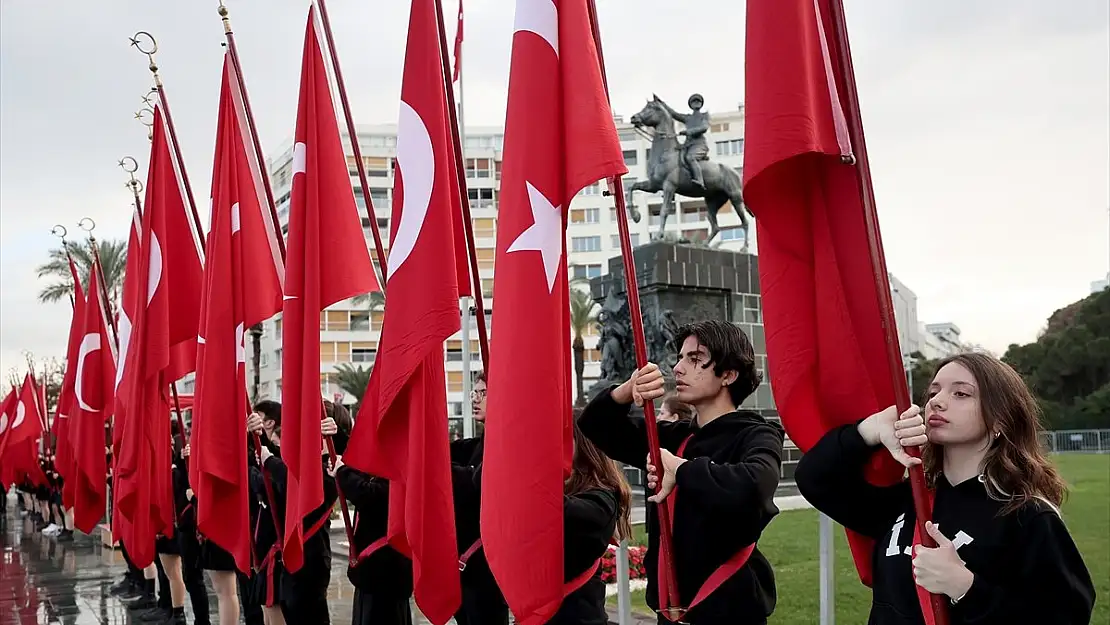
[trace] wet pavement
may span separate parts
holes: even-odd
[[[139,625],[138,621],[120,600],[109,593],[109,588],[120,579],[126,568],[120,552],[103,546],[99,538],[74,532],[72,543],[42,535],[28,518],[21,518],[14,498],[8,498],[5,515],[0,515],[0,625]],[[354,590],[346,578],[346,560],[335,557],[328,594],[332,624],[339,625],[350,623]],[[209,582],[209,600],[213,622],[217,622],[216,601]],[[187,622],[193,624],[191,606],[186,600]],[[426,623],[415,609],[413,613],[417,623]]]

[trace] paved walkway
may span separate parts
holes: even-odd
[[[124,605],[108,592],[111,585],[119,580],[126,567],[119,552],[103,546],[99,538],[75,533],[73,542],[62,542],[35,531],[31,522],[21,518],[14,499],[7,499],[7,515],[0,515],[0,625],[130,625],[135,622]],[[346,560],[335,558],[328,593],[332,624],[345,625],[351,622],[351,607],[354,591],[346,577]],[[209,599],[213,623],[216,617],[216,601],[209,585]],[[188,623],[193,624],[190,604],[186,601]],[[427,624],[415,609],[416,623]]]

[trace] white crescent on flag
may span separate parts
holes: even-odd
[[[0,413],[0,436],[8,429],[8,417],[6,413]]]
[[[387,280],[398,270],[414,249],[429,208],[435,177],[435,158],[431,138],[424,121],[410,105],[402,100],[400,110],[397,138],[397,163],[401,173],[403,185],[403,203],[400,219],[387,261],[388,267]]]
[[[87,412],[98,412],[100,409],[95,409],[88,405],[85,401],[82,394],[83,386],[83,373],[85,358],[92,353],[101,349],[100,333],[90,333],[85,335],[80,345],[76,366],[74,393],[80,407]]]
[[[558,11],[552,0],[518,0],[515,14],[514,33],[524,31],[533,32],[545,40],[551,47],[557,56],[559,55]]]
[[[161,248],[160,244],[156,236],[151,232],[150,260],[148,278],[148,287],[147,306],[151,302],[159,286],[163,268]]]
[[[26,408],[24,403],[21,399],[17,404],[15,417],[11,425],[13,430],[19,427],[23,422],[25,418],[26,414]]]

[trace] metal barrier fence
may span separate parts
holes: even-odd
[[[1055,453],[1110,453],[1110,429],[1089,429],[1087,430],[1069,430],[1051,431],[1042,433],[1041,438],[1048,450]]]

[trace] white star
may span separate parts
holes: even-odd
[[[538,190],[530,183],[526,181],[526,185],[534,223],[520,234],[507,250],[508,253],[520,251],[537,251],[541,253],[550,294],[552,292],[562,253],[563,236],[562,229],[561,206],[555,206]]]

